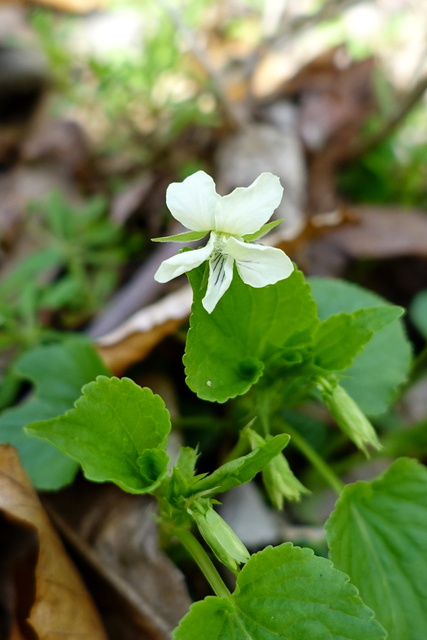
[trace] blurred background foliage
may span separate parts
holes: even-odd
[[[427,180],[427,52],[425,0],[46,0],[31,3],[0,0],[0,440],[24,448],[40,487],[52,487],[48,464],[41,467],[23,428],[31,420],[52,416],[71,407],[83,384],[108,368],[117,376],[125,375],[161,394],[171,413],[176,441],[201,448],[200,471],[208,471],[223,462],[235,444],[237,429],[249,412],[243,400],[220,405],[199,401],[185,386],[182,358],[190,300],[180,281],[161,287],[152,278],[157,267],[175,248],[151,243],[151,237],[178,232],[165,205],[166,186],[202,168],[215,178],[220,194],[250,183],[264,170],[279,175],[286,192],[277,216],[285,220],[270,237],[271,243],[284,249],[308,276],[329,276],[362,285],[361,299],[375,295],[408,308],[404,321],[415,359],[409,378],[381,408],[374,420],[385,448],[368,461],[348,443],[322,408],[314,402],[281,410],[277,418],[292,427],[347,480],[370,477],[385,468],[390,457],[405,454],[427,461]],[[321,477],[291,443],[287,452],[292,469],[317,495],[286,507],[278,520],[255,487],[223,508],[232,516],[242,504],[262,511],[262,544],[286,539],[309,544],[320,553],[325,553],[322,525],[333,503]],[[388,374],[408,365],[410,350],[404,333],[367,353],[361,383],[370,391]],[[79,479],[73,501],[87,535],[93,527],[109,536],[99,504],[127,506],[121,493],[108,498],[111,487],[90,488]],[[160,575],[166,585],[153,619],[166,615],[164,601],[171,597],[172,620],[164,622],[171,629],[179,618],[175,603],[182,592],[181,575],[173,588],[164,564],[150,575],[153,543],[140,576],[147,575],[144,598],[149,600]],[[116,637],[135,624],[135,637],[145,637],[146,621],[123,607]],[[72,520],[73,491],[57,494],[55,507],[68,522]],[[207,587],[190,573],[190,589],[201,598]],[[350,284],[342,285],[351,304],[358,298]],[[117,531],[123,532],[123,511],[116,518]],[[113,548],[128,548],[129,536]],[[132,568],[140,547],[125,564]],[[175,549],[182,567],[189,560]],[[250,533],[258,534],[251,514]],[[77,469],[67,470],[68,483]],[[342,303],[333,293],[329,302]]]
[[[301,58],[308,40],[311,56],[317,51],[345,44],[351,58],[358,61],[374,55],[377,61],[374,76],[378,112],[364,124],[364,135],[368,136],[377,130],[396,107],[400,93],[418,79],[427,55],[418,20],[423,14],[422,2],[269,2],[244,0],[230,3],[210,0],[186,0],[158,2],[151,0],[110,0],[101,15],[91,14],[85,17],[64,15],[39,6],[30,13],[30,23],[38,37],[40,47],[47,59],[56,91],[50,107],[54,114],[76,117],[85,125],[98,153],[108,156],[125,155],[137,164],[155,166],[165,162],[165,154],[186,128],[199,126],[221,127],[223,120],[217,90],[209,74],[223,74],[225,84],[233,66],[241,65],[268,42],[273,42],[273,51],[283,46],[284,54]],[[353,202],[385,203],[425,206],[427,110],[422,100],[403,121],[401,125],[372,150],[340,171],[339,184],[345,197]],[[334,4],[338,7],[330,19],[323,20],[307,36],[295,21],[295,34],[289,29],[281,39],[279,23],[287,11],[291,19],[296,11],[304,15]],[[188,158],[189,170],[182,169],[183,176],[193,170],[194,158]],[[339,4],[350,5],[349,11],[339,11]],[[210,59],[207,69],[200,63],[199,53],[204,61]]]

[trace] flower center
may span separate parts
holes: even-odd
[[[226,244],[226,234],[216,232],[212,232],[213,240],[213,247],[211,257],[211,259],[216,257],[221,254],[221,255],[225,252]]]

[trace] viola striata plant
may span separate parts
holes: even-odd
[[[159,240],[191,243],[211,234],[205,247],[182,252],[162,263],[155,278],[162,283],[186,272],[193,290],[193,301],[184,357],[187,386],[202,400],[217,403],[233,402],[232,419],[222,451],[234,435],[234,445],[225,462],[208,474],[197,471],[198,449],[183,445],[175,459],[170,460],[167,446],[171,425],[170,416],[161,398],[127,378],[101,376],[83,387],[81,396],[65,414],[28,424],[26,432],[54,446],[80,464],[87,478],[97,482],[113,482],[129,493],[154,495],[158,503],[158,517],[162,541],[182,544],[200,568],[215,595],[194,604],[173,633],[174,640],[339,640],[424,640],[427,623],[427,558],[425,540],[427,525],[427,471],[417,460],[380,458],[382,449],[387,451],[387,433],[378,434],[365,414],[384,414],[407,378],[412,356],[399,318],[403,310],[350,283],[321,279],[308,281],[281,250],[251,243],[277,224],[267,222],[282,198],[282,188],[277,177],[264,172],[252,185],[222,197],[217,194],[213,180],[202,171],[168,188],[166,201],[174,217],[191,231]],[[323,552],[329,551],[329,560],[289,541],[251,553],[217,510],[218,497],[235,487],[251,481],[259,474],[272,507],[280,511],[286,501],[295,501],[327,484],[339,498],[327,523]],[[375,455],[385,471],[372,480],[344,485],[336,470],[348,458],[349,438],[362,453]],[[290,442],[307,459],[309,471],[297,478],[283,452]],[[313,420],[309,414],[321,404],[321,415],[328,411],[331,419]],[[205,260],[209,265],[208,283],[205,276]],[[229,571],[226,585],[222,572]],[[319,444],[323,433],[326,444]]]

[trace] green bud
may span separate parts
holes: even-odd
[[[264,484],[272,505],[278,510],[283,510],[284,499],[291,501],[299,501],[302,494],[311,493],[296,477],[291,470],[287,461],[283,454],[279,454],[268,463],[262,473]]]
[[[189,511],[194,519],[201,534],[217,558],[234,573],[238,572],[239,564],[245,564],[250,556],[248,551],[245,546],[231,528],[213,508],[209,500],[198,500],[196,505]]]
[[[302,493],[310,493],[308,489],[299,481],[293,473],[284,455],[281,453],[276,456],[267,464],[262,472],[263,479],[266,490],[272,504],[277,510],[282,510],[284,499],[292,501],[299,501]],[[256,432],[248,428],[247,432],[252,448],[256,448],[265,444],[265,439]]]
[[[342,430],[356,445],[360,449],[368,456],[366,446],[371,446],[376,449],[381,449],[382,446],[372,425],[355,402],[340,385],[333,386],[326,381],[322,381],[321,388],[322,397],[328,409],[338,425]]]

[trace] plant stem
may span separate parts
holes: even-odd
[[[427,368],[427,347],[424,348],[415,359],[413,363],[409,381],[408,386],[416,382],[425,375]]]
[[[340,495],[344,485],[339,478],[326,462],[322,458],[300,434],[289,423],[285,423],[283,430],[291,436],[291,441],[313,465],[335,492]]]
[[[188,529],[178,528],[173,532],[177,538],[194,559],[208,581],[214,592],[219,597],[225,597],[229,598],[231,594],[208,555],[202,546],[192,533]]]

